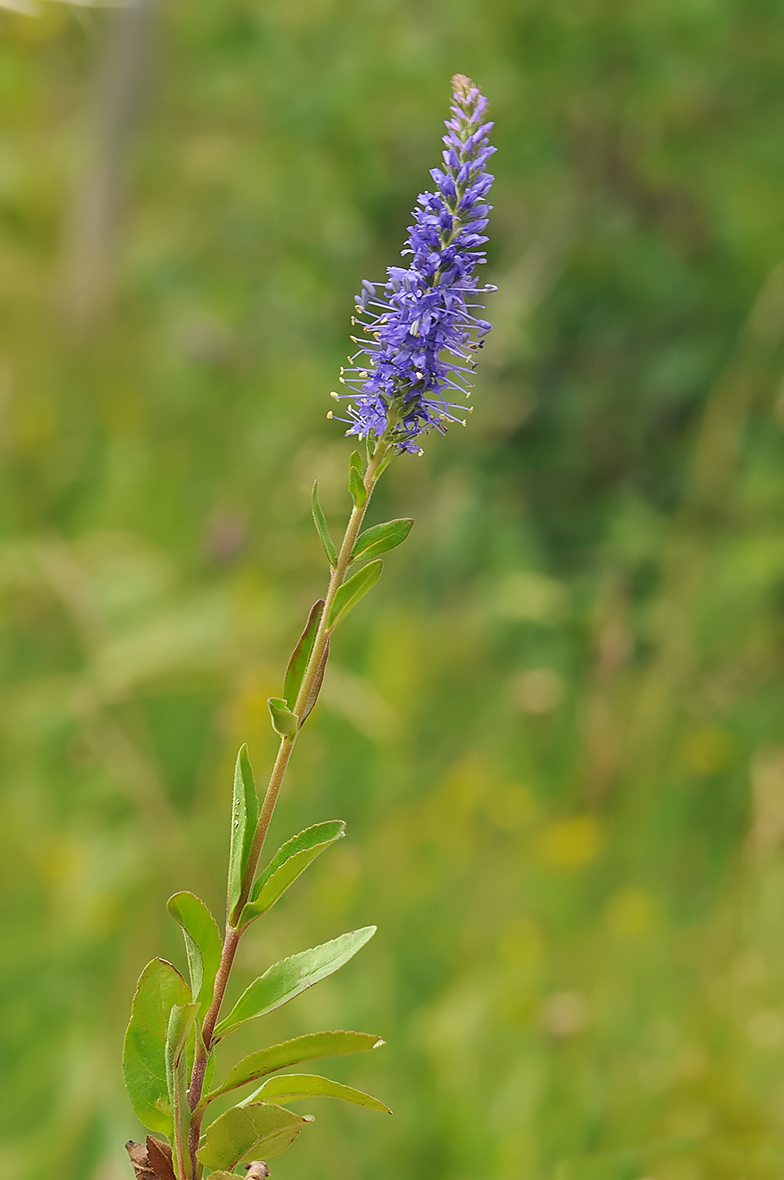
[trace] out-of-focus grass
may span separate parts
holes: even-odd
[[[773,1180],[784,1161],[784,398],[779,387],[784,310],[783,10],[747,0],[359,3],[319,0],[172,0],[146,21],[43,4],[40,19],[0,13],[0,690],[2,930],[0,936],[0,1172],[17,1180],[112,1180],[128,1174],[121,1144],[138,1131],[121,1091],[119,1047],[136,974],[153,954],[181,954],[162,904],[174,888],[194,888],[220,911],[231,762],[246,739],[260,779],[274,749],[265,708],[324,573],[307,511],[314,476],[336,526],[346,511],[346,443],[324,417],[347,342],[353,290],[396,257],[413,200],[436,160],[451,73],[469,72],[490,95],[499,144],[490,272],[499,285],[471,426],[392,466],[372,513],[415,516],[414,533],[337,639],[322,704],[304,733],[274,835],[334,816],[349,820],[349,836],[249,935],[239,970],[246,982],[273,958],[372,920],[381,931],[352,966],[226,1048],[226,1062],[258,1041],[323,1026],[368,1028],[391,1043],[368,1061],[337,1063],[336,1074],[389,1100],[395,1119],[313,1103],[318,1125],[275,1165],[275,1177],[395,1180]]]

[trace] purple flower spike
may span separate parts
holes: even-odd
[[[482,307],[476,298],[496,287],[476,285],[475,268],[486,260],[483,248],[489,210],[486,196],[493,180],[485,165],[495,149],[488,142],[493,123],[483,121],[488,101],[467,77],[457,74],[452,80],[453,100],[444,138],[443,167],[430,171],[437,191],[420,194],[403,256],[412,255],[410,267],[389,267],[385,286],[363,281],[361,292],[355,297],[357,316],[352,322],[361,324],[366,338],[351,337],[359,348],[339,378],[351,392],[331,396],[348,399],[348,435],[392,440],[399,451],[421,453],[417,437],[434,427],[444,433],[449,422],[466,422],[459,414],[471,411],[461,401],[470,396],[470,377],[476,366],[474,357],[491,325],[470,312]]]

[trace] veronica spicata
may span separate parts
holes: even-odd
[[[355,297],[357,317],[351,321],[362,325],[366,338],[351,337],[359,348],[339,378],[352,392],[332,397],[349,399],[346,434],[392,441],[398,451],[420,452],[417,437],[434,427],[444,432],[449,421],[465,422],[460,413],[470,412],[460,399],[470,397],[470,375],[475,367],[474,355],[491,325],[471,312],[483,307],[477,298],[495,287],[477,285],[476,267],[485,261],[485,231],[490,207],[485,198],[494,179],[485,166],[495,149],[488,141],[493,122],[483,122],[488,101],[467,77],[457,74],[452,80],[453,100],[444,138],[443,167],[430,170],[436,190],[420,194],[403,256],[411,255],[410,267],[389,266],[385,286],[363,280],[361,293]]]
[[[384,1043],[376,1034],[339,1030],[310,1033],[251,1052],[221,1074],[215,1074],[215,1052],[229,1035],[287,1003],[349,961],[373,937],[374,925],[355,930],[269,965],[226,1012],[227,991],[240,940],[321,853],[344,836],[343,820],[323,820],[290,837],[270,859],[264,846],[297,737],[318,699],[335,629],[380,579],[385,555],[406,540],[414,521],[404,517],[362,528],[373,491],[386,465],[399,451],[419,452],[418,436],[457,419],[455,397],[467,398],[474,355],[490,325],[473,315],[478,294],[495,288],[476,286],[475,269],[483,260],[488,208],[485,198],[493,178],[486,172],[491,124],[482,122],[487,102],[467,77],[453,78],[453,103],[445,137],[444,168],[432,170],[436,191],[420,196],[405,252],[413,257],[410,268],[391,267],[382,290],[365,281],[356,306],[367,336],[343,380],[351,389],[347,433],[367,439],[366,457],[355,450],[349,459],[348,490],[354,504],[341,542],[335,545],[314,483],[311,508],[329,570],[327,593],[314,604],[285,671],[281,696],[269,698],[270,721],[280,741],[264,795],[258,793],[245,746],[235,767],[225,919],[222,932],[204,902],[189,891],[176,892],[166,906],[184,935],[189,978],[165,959],[153,959],[140,975],[125,1042],[124,1067],[126,1085],[136,1116],[153,1134],[126,1145],[138,1180],[231,1180],[243,1162],[261,1180],[270,1174],[266,1161],[285,1150],[313,1119],[288,1108],[301,1099],[327,1096],[380,1112],[389,1109],[379,1099],[317,1073],[281,1073],[310,1060],[371,1051]],[[226,1110],[224,1098],[244,1088],[251,1092]]]

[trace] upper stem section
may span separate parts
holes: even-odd
[[[354,506],[333,568],[320,622],[293,711],[297,716],[301,716],[309,699],[319,672],[331,632],[328,622],[331,607],[338,591],[344,582],[351,563],[351,558],[375,484],[386,463],[391,444],[380,439],[368,463],[363,480],[367,495],[363,504]],[[277,757],[261,809],[243,881],[241,899],[243,904],[247,902],[257,870],[258,864],[288,763],[297,736],[296,732],[282,737]]]

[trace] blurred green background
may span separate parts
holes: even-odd
[[[485,88],[498,126],[489,280],[499,283],[470,425],[393,464],[372,508],[372,521],[412,514],[417,524],[377,589],[338,633],[322,701],[304,733],[272,836],[279,839],[319,819],[346,818],[350,832],[245,940],[237,988],[279,957],[374,920],[380,933],[350,967],[226,1046],[225,1063],[265,1041],[323,1027],[366,1028],[390,1043],[368,1059],[337,1062],[333,1074],[388,1100],[394,1119],[315,1100],[316,1126],[273,1166],[275,1180],[770,1180],[784,1168],[784,362],[784,5],[774,0],[153,0],[119,13],[18,0],[0,14],[0,872],[2,876],[0,1173],[11,1180],[128,1180],[123,1141],[140,1133],[122,1092],[119,1050],[137,973],[157,953],[183,962],[166,896],[191,887],[221,911],[232,762],[245,739],[261,780],[274,750],[265,704],[325,575],[307,503],[314,476],[336,529],[345,517],[348,443],[324,415],[346,350],[353,291],[396,259],[414,199],[437,160],[452,72],[466,72]]]

